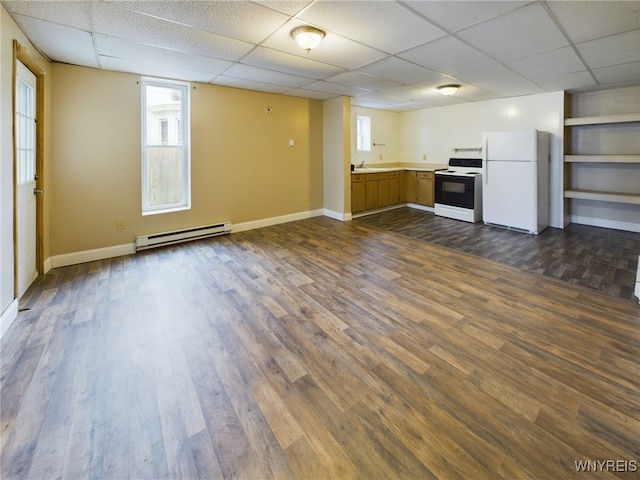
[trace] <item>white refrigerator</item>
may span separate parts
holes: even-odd
[[[537,235],[549,225],[549,133],[533,130],[527,131],[499,132],[483,133],[483,220],[485,224],[497,226]]]

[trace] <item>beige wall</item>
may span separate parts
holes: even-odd
[[[314,100],[248,91],[204,84],[193,84],[191,92],[192,188],[192,208],[188,211],[141,216],[141,179],[140,166],[141,116],[139,76],[59,64],[53,65],[53,157],[51,229],[51,256],[130,243],[138,235],[230,220],[235,224],[321,209],[323,205],[322,132],[322,103]],[[116,230],[116,218],[124,218],[128,224],[125,230]],[[289,139],[294,139],[295,146],[289,147]]]

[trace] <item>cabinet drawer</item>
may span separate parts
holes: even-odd
[[[384,180],[388,179],[388,173],[374,173],[370,174],[366,174],[366,180],[367,182],[372,181]]]
[[[420,179],[433,179],[434,177],[434,172],[418,172],[417,174],[417,178]]]
[[[395,171],[393,172],[389,172],[388,174],[388,178],[391,179],[398,178],[400,177],[400,173],[399,171]]]
[[[365,175],[363,174],[352,174],[351,177],[351,182],[354,183],[360,183],[365,181]]]

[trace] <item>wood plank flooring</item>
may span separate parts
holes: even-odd
[[[496,479],[637,478],[640,453],[640,307],[635,302],[366,225],[320,217],[118,258],[51,270],[29,293],[18,318],[1,340],[0,479],[70,478],[202,479]],[[584,462],[594,472],[578,472],[575,462]]]
[[[564,229],[546,228],[539,236],[530,235],[477,223],[470,223],[437,216],[432,213],[410,208],[400,208],[359,217],[355,221],[410,237],[505,263],[529,271],[546,275],[613,295],[629,299],[634,298],[633,293],[640,250],[640,234],[571,223]]]

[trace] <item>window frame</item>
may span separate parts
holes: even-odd
[[[142,215],[167,213],[191,209],[191,162],[190,153],[191,149],[190,128],[190,83],[165,79],[146,77],[141,77],[140,83],[141,87],[141,107],[142,111],[141,122],[141,140],[142,152],[141,156],[142,206]],[[149,168],[148,151],[152,148],[176,148],[181,147],[181,167],[182,171],[181,186],[182,195],[178,203],[158,205],[151,205],[149,198]],[[176,132],[174,144],[170,141],[163,145],[160,134],[160,143],[148,143],[148,122],[158,120],[147,118],[147,90],[149,86],[164,88],[177,89],[181,90],[180,101],[180,113],[175,124],[180,127],[180,132]]]

